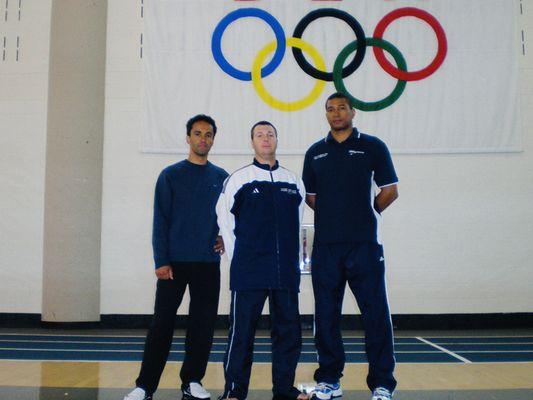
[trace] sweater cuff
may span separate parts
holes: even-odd
[[[166,259],[156,259],[155,262],[155,269],[157,269],[161,267],[166,265],[170,265],[170,261]]]

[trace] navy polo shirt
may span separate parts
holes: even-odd
[[[394,184],[398,181],[390,154],[384,142],[376,137],[360,133],[354,128],[351,135],[342,143],[338,143],[329,132],[327,137],[312,145],[305,154],[303,178],[307,193],[316,195],[314,219],[315,219],[315,244],[363,242],[372,242],[381,243],[379,228],[380,216],[373,206],[377,188]]]

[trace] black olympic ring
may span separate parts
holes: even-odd
[[[376,27],[372,38],[366,38],[363,29],[357,20],[345,11],[331,8],[320,9],[309,12],[297,25],[291,38],[285,38],[283,28],[273,16],[264,10],[256,8],[240,8],[231,12],[222,19],[216,27],[212,36],[212,53],[216,62],[224,72],[237,79],[245,81],[253,81],[255,90],[265,102],[275,108],[285,111],[295,111],[306,107],[318,97],[323,89],[326,81],[333,81],[337,90],[348,95],[356,108],[367,111],[376,111],[387,107],[396,101],[404,90],[406,81],[421,80],[431,75],[440,67],[446,56],[447,50],[447,42],[446,35],[441,25],[432,15],[421,9],[410,7],[404,7],[392,11],[383,17]],[[430,65],[419,71],[408,71],[401,53],[390,43],[382,39],[384,31],[396,19],[407,16],[416,17],[428,23],[437,36],[438,45],[437,54]],[[269,44],[259,52],[253,64],[251,72],[237,70],[227,61],[222,53],[221,45],[222,35],[229,24],[242,17],[256,17],[264,20],[274,30],[276,41]],[[346,22],[355,33],[356,39],[347,45],[337,57],[333,69],[330,73],[317,69],[307,62],[301,51],[309,52],[317,64],[325,70],[325,64],[315,48],[302,40],[303,32],[312,21],[325,16],[337,18]],[[273,98],[260,83],[261,79],[274,71],[282,61],[286,45],[293,48],[293,54],[300,68],[307,74],[318,80],[311,94],[303,99],[287,103]],[[357,70],[364,60],[367,45],[373,46],[377,61],[388,74],[399,80],[392,94],[380,101],[369,103],[357,99],[350,94],[341,80]],[[384,57],[383,49],[392,54],[397,64],[396,68]],[[261,67],[267,55],[275,50],[274,56],[267,66]],[[352,61],[343,69],[344,61],[354,50],[356,53]]]
[[[338,9],[330,8],[313,10],[309,13],[297,24],[293,33],[293,37],[301,39],[304,31],[310,23],[319,18],[326,17],[332,17],[340,19],[346,22],[354,32],[356,37],[357,43],[356,53],[353,59],[347,66],[342,69],[342,78],[347,77],[357,70],[363,61],[366,50],[366,37],[363,29],[358,21],[352,16],[346,12]],[[292,49],[294,57],[301,69],[309,75],[317,79],[325,81],[333,81],[333,72],[326,72],[318,70],[310,64],[305,58],[301,49],[294,47]]]

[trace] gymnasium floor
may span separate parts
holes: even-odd
[[[143,350],[144,331],[105,330],[67,331],[37,329],[25,330],[0,329],[0,399],[30,400],[71,399],[93,400],[121,399],[134,384]],[[416,332],[397,332],[395,343],[398,364],[396,375],[399,382],[395,399],[460,400],[533,400],[533,330],[518,331]],[[369,399],[365,383],[366,365],[362,332],[344,332],[347,363],[342,383],[346,399]],[[267,332],[259,332],[254,349],[254,363],[249,399],[270,399],[270,340]],[[163,375],[156,399],[180,399],[177,380],[184,343],[182,332],[176,331],[169,362]],[[221,363],[227,339],[224,332],[217,332],[204,385],[212,392],[213,398],[221,393],[223,385],[223,372]],[[311,382],[316,358],[312,339],[306,331],[301,359],[297,372],[296,383]]]

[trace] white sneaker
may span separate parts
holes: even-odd
[[[129,394],[125,396],[123,400],[152,400],[152,396],[150,395],[146,395],[146,391],[141,388],[137,387],[131,392]]]
[[[313,397],[319,400],[329,400],[337,398],[342,397],[342,390],[339,382],[334,383],[318,382],[313,392]]]
[[[391,400],[392,398],[392,393],[387,389],[382,387],[378,387],[374,389],[373,394],[371,400]]]
[[[210,399],[211,395],[208,391],[206,391],[200,383],[196,382],[190,382],[189,386],[183,389],[182,390],[184,400],[203,400]]]

